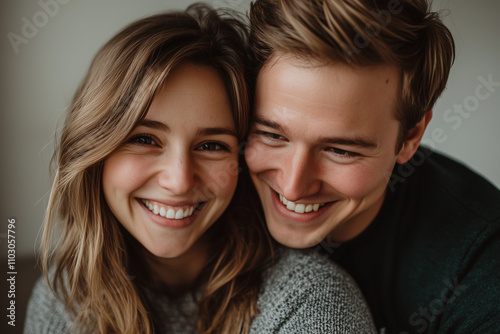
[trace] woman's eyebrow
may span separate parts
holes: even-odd
[[[197,130],[197,134],[200,135],[214,135],[225,134],[230,135],[236,137],[238,137],[234,129],[222,127],[208,127],[206,128],[198,128]]]
[[[230,128],[222,127],[207,127],[205,128],[198,128],[196,132],[198,136],[199,135],[214,135],[225,134],[237,137],[236,131]],[[148,119],[144,119],[139,122],[138,126],[142,126],[150,128],[155,129],[161,130],[166,132],[170,130],[169,126],[162,122]]]
[[[169,127],[166,124],[159,121],[152,120],[146,119],[144,119],[139,122],[138,126],[142,126],[154,129],[156,129],[164,131],[169,131]]]

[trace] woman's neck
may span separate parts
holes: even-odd
[[[146,262],[150,270],[151,277],[150,278],[153,284],[150,288],[154,290],[161,290],[172,296],[179,296],[184,294],[197,288],[195,285],[199,275],[209,260],[208,244],[203,235],[187,252],[176,258],[161,258],[154,255],[144,249]]]

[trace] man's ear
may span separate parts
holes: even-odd
[[[428,124],[432,117],[432,110],[427,111],[421,119],[416,125],[416,126],[409,131],[400,151],[396,157],[397,159],[397,163],[400,164],[406,163],[414,154],[417,150],[426,128]]]

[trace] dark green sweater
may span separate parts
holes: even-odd
[[[356,238],[339,246],[325,241],[319,248],[344,267],[354,278],[359,285],[371,308],[377,327],[384,333],[500,333],[500,191],[484,179],[464,166],[435,152],[420,148],[409,163],[396,167],[389,183],[386,199],[380,213],[366,230]]]

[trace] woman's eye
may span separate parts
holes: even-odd
[[[140,134],[142,135],[137,135],[132,137],[129,141],[131,143],[133,143],[143,145],[153,145],[157,146],[158,145],[152,137],[148,135]]]
[[[215,142],[206,142],[208,143],[203,143],[203,144],[196,148],[196,150],[201,151],[229,151],[229,147],[226,145],[221,143]]]

